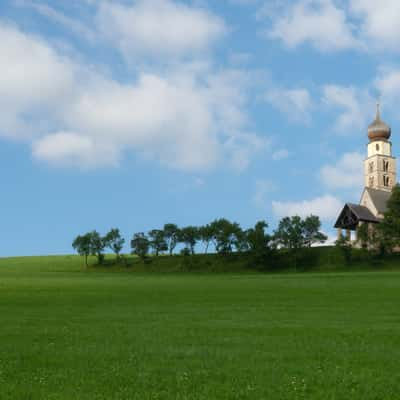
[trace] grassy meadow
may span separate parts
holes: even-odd
[[[141,399],[333,399],[392,400],[400,397],[400,271],[371,272],[258,274],[254,273],[197,274],[193,273],[131,273],[120,270],[84,271],[80,257],[57,257],[0,259],[0,399],[42,400],[49,399]]]

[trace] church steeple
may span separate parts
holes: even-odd
[[[369,142],[367,146],[368,150],[368,155],[364,162],[364,167],[365,187],[359,205],[347,203],[340,214],[334,226],[338,229],[338,239],[343,241],[343,234],[342,230],[346,230],[346,241],[357,247],[368,245],[368,241],[364,242],[362,237],[356,236],[356,240],[352,240],[351,232],[356,230],[364,224],[367,224],[366,229],[369,237],[374,233],[376,224],[380,223],[384,215],[393,188],[396,183],[396,160],[392,155],[392,143],[390,142],[391,130],[389,126],[382,121],[381,116],[380,103],[378,102],[376,108],[376,113],[375,120],[368,126],[368,134]]]
[[[378,101],[376,109],[376,116],[374,121],[368,126],[368,136],[369,140],[368,147],[368,156],[364,163],[365,177],[365,187],[386,191],[391,191],[396,182],[396,161],[394,157],[392,157],[392,145],[389,140],[391,136],[391,128],[381,119],[380,104]]]

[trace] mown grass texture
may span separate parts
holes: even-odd
[[[78,257],[0,259],[0,399],[216,399],[333,399],[392,400],[400,397],[400,272],[371,272],[275,274],[135,274],[122,272],[84,271]]]

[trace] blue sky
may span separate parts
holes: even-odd
[[[227,0],[223,1],[133,0],[71,0],[67,2],[44,0],[1,0],[0,6],[0,174],[2,185],[1,205],[0,256],[69,253],[74,235],[93,229],[103,232],[118,226],[128,240],[134,232],[157,228],[170,221],[183,225],[207,223],[217,217],[227,217],[247,228],[259,219],[267,220],[272,230],[283,215],[320,215],[325,232],[332,235],[332,225],[343,201],[358,201],[362,187],[362,163],[366,149],[368,123],[374,118],[376,97],[381,97],[383,117],[393,128],[394,155],[399,154],[397,105],[400,91],[400,66],[398,54],[400,8],[395,0],[348,0]]]

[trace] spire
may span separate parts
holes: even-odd
[[[376,112],[376,121],[380,121],[381,120],[380,115],[380,103],[379,98],[376,104],[377,109]]]
[[[380,102],[378,99],[376,106],[376,117],[374,121],[369,125],[368,130],[368,136],[371,141],[374,140],[382,139],[387,140],[390,138],[391,134],[391,128],[381,120],[380,109]]]

